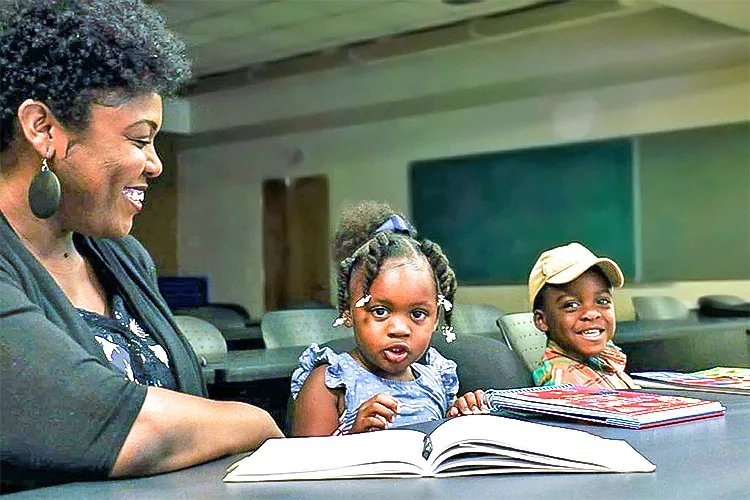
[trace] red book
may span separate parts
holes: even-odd
[[[639,429],[679,422],[723,415],[727,409],[718,402],[686,397],[633,391],[601,389],[564,384],[564,385],[504,390],[489,390],[485,392],[484,403],[492,413],[505,414],[509,411],[553,415],[591,421],[608,425]]]

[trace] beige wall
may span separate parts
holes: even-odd
[[[212,299],[242,303],[256,316],[263,313],[263,297],[260,187],[263,178],[325,173],[330,179],[331,227],[336,227],[340,211],[346,204],[363,199],[378,199],[391,203],[395,208],[408,211],[407,166],[413,160],[662,131],[749,120],[750,116],[748,66],[740,66],[647,81],[555,93],[553,85],[545,96],[511,99],[479,107],[411,116],[247,141],[238,141],[188,149],[180,153],[178,232],[180,273],[209,275]],[[526,309],[523,287],[467,287],[459,290],[460,300],[491,303],[509,312]],[[664,289],[691,304],[701,294],[726,292],[750,299],[750,281],[720,283],[664,284]],[[583,106],[587,111],[584,115],[570,112]],[[310,96],[315,96],[316,87],[309,86]],[[210,101],[202,104],[210,110]],[[627,316],[627,306],[620,309]]]

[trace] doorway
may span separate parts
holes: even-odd
[[[330,305],[329,223],[328,182],[326,175],[288,179],[268,179],[263,182],[263,250],[265,285],[265,311]]]

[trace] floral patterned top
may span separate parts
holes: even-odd
[[[101,348],[112,369],[122,374],[125,379],[141,384],[177,390],[176,379],[170,368],[167,352],[152,336],[141,327],[135,317],[130,314],[122,297],[115,293],[112,297],[112,317],[103,316],[83,309],[77,309],[78,313],[91,329],[95,340]]]

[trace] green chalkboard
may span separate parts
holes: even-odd
[[[480,285],[516,284],[527,282],[529,272],[538,255],[544,250],[573,241],[581,242],[597,254],[613,258],[622,268],[627,278],[634,275],[632,142],[629,138],[450,158],[416,161],[410,165],[409,182],[412,218],[421,236],[439,243],[449,258],[461,284]]]

